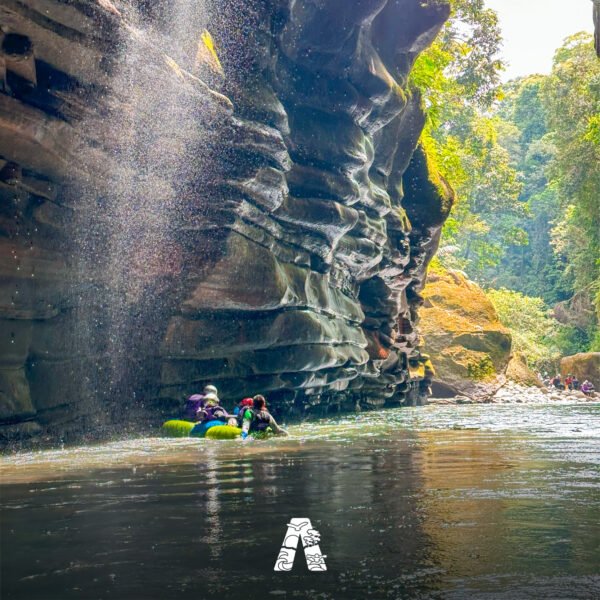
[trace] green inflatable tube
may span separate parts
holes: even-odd
[[[196,424],[188,421],[178,420],[169,420],[162,425],[161,429],[161,433],[166,437],[180,438],[183,437],[190,437],[191,432]]]
[[[173,419],[166,422],[161,426],[161,432],[164,437],[177,438],[193,437],[192,432],[198,424],[187,421]],[[209,428],[201,437],[218,440],[228,440],[237,439],[241,437],[242,430],[240,428],[227,425],[217,425]],[[265,432],[256,432],[249,434],[256,439],[264,439],[272,436],[273,434],[270,430]]]
[[[205,438],[210,439],[224,440],[228,440],[240,438],[242,432],[241,428],[225,425],[221,426],[215,426],[208,429],[205,435]]]
[[[178,438],[193,437],[204,437],[209,439],[228,440],[240,438],[242,430],[239,428],[226,425],[219,425],[211,427],[204,433],[200,436],[192,435],[194,429],[198,424],[192,422],[174,419],[164,423],[161,428],[161,432],[164,437]]]

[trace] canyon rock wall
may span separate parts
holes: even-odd
[[[418,142],[424,123],[423,101],[408,79],[415,58],[429,45],[449,15],[449,5],[432,0],[321,0],[222,2],[205,8],[208,36],[187,3],[112,4],[107,0],[67,3],[6,0],[0,8],[0,190],[1,196],[0,429],[4,438],[45,432],[52,436],[107,426],[125,417],[172,414],[186,395],[213,381],[226,402],[259,392],[267,394],[275,414],[296,414],[403,403],[420,380],[410,375],[427,361],[419,355],[416,327],[427,265],[437,248],[441,227],[454,201],[451,189],[433,169]]]

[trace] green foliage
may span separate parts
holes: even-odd
[[[600,144],[600,62],[595,55],[591,36],[582,33],[568,38],[556,54],[552,73],[517,79],[499,89],[498,74],[501,66],[495,57],[500,40],[497,18],[478,0],[453,1],[453,16],[437,42],[417,62],[412,84],[422,87],[431,115],[421,141],[457,194],[456,205],[444,228],[439,260],[442,266],[461,270],[486,287],[507,288],[551,306],[584,291],[595,296],[600,318]],[[538,356],[531,345],[527,353],[535,365],[551,359],[555,352],[571,353],[598,347],[598,332],[564,328],[551,319],[540,305],[546,324],[553,327],[554,337],[533,340],[543,345]]]
[[[556,225],[554,239],[556,252],[565,256],[568,267],[565,274],[574,281],[574,290],[580,290],[600,281],[600,160],[600,64],[594,51],[592,35],[581,33],[567,39],[564,45],[556,52],[553,71],[545,80],[542,87],[543,99],[546,107],[548,127],[553,131],[557,154],[549,172],[560,188],[563,219]]]
[[[422,142],[429,156],[433,157],[441,173],[454,188],[458,198],[454,210],[444,229],[444,247],[440,258],[446,267],[466,270],[472,278],[481,279],[486,271],[500,262],[506,246],[527,244],[527,233],[519,224],[527,212],[527,206],[519,201],[522,185],[511,163],[510,153],[500,142],[501,138],[510,136],[503,121],[487,112],[500,95],[498,84],[502,64],[497,57],[501,37],[496,12],[484,8],[483,0],[458,0],[453,3],[453,15],[438,40],[417,60],[411,82],[422,89],[429,112],[429,119],[422,137]]]
[[[562,331],[561,326],[551,316],[547,307],[542,299],[526,296],[518,292],[505,289],[488,289],[486,294],[496,309],[500,320],[511,332],[513,339],[513,350],[522,353],[525,357],[529,366],[537,369],[553,367],[562,354],[558,336]]]
[[[467,374],[469,378],[478,381],[483,380],[495,374],[496,371],[492,360],[489,356],[485,356],[476,363],[469,363],[467,366]]]

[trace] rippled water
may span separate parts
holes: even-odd
[[[247,443],[200,440],[141,439],[89,447],[2,457],[2,599],[118,599],[289,598],[591,599],[600,597],[600,404],[528,405],[440,407],[386,411],[291,427],[292,438]],[[291,574],[272,571],[290,517],[309,517],[322,536],[321,549],[327,556],[328,573],[309,573],[300,551]]]

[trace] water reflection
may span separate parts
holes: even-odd
[[[82,452],[66,451],[4,458],[2,504],[2,598],[125,598],[262,598],[276,596],[295,598],[591,598],[599,596],[599,484],[598,406],[537,408],[535,423],[526,432],[520,424],[530,408],[492,414],[484,406],[463,412],[393,411],[384,416],[345,417],[336,424],[313,424],[303,429],[311,437],[252,444],[146,440],[108,445]],[[327,556],[328,573],[308,573],[300,551],[293,572],[274,574],[273,567],[289,518],[308,516],[322,535],[321,549]]]

